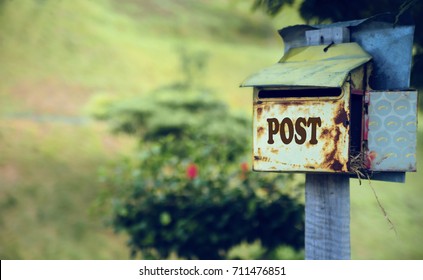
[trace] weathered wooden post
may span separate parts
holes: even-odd
[[[349,176],[341,174],[337,175],[307,174],[306,179],[305,193],[306,197],[305,212],[305,259],[321,259],[325,260],[334,259],[350,259],[350,193]]]
[[[282,29],[280,33],[285,42],[285,53],[278,63],[262,70],[246,79],[241,86],[253,87],[253,170],[269,172],[306,172],[305,239],[306,259],[350,259],[350,199],[349,178],[355,177],[397,182],[405,182],[405,172],[416,171],[417,91],[409,89],[412,41],[414,27],[397,22],[394,16],[382,15],[369,19],[316,26],[299,25]]]
[[[338,259],[351,259],[350,232],[350,178],[348,174],[306,174],[305,191],[305,258],[317,260]],[[346,43],[350,41],[349,29],[341,27],[336,28],[328,28],[306,31],[306,37],[307,45],[314,45],[325,44],[327,49],[323,49],[328,51],[332,44]]]

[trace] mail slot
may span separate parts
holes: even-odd
[[[372,57],[356,43],[340,43],[327,48],[321,45],[293,48],[288,51],[277,64],[264,69],[246,79],[241,86],[246,87],[253,87],[253,170],[258,171],[344,173],[355,174],[359,171],[365,171],[369,174],[373,171],[381,172],[388,171],[415,171],[416,127],[417,92],[411,90],[388,92],[372,91],[369,85],[369,78],[372,73]],[[402,114],[400,110],[407,110],[407,114]]]

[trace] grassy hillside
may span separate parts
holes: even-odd
[[[181,79],[179,53],[182,48],[188,53],[204,52],[209,58],[205,82],[236,107],[245,110],[245,92],[237,88],[247,72],[275,61],[280,54],[280,48],[270,23],[263,15],[251,16],[248,9],[232,7],[225,1],[217,1],[212,4],[183,1],[115,1],[2,1],[0,8],[0,75],[2,79],[0,87],[0,255],[2,259],[18,258],[23,259],[106,259],[125,258],[129,256],[124,237],[113,234],[111,228],[105,227],[103,217],[92,211],[96,199],[101,191],[97,172],[101,166],[132,150],[133,140],[111,135],[105,125],[92,121],[87,114],[87,105],[94,96],[120,97],[147,93],[152,89]],[[266,30],[265,37],[259,32],[246,35],[241,31],[244,26]],[[269,54],[261,50],[262,46],[269,46]],[[192,18],[191,3],[197,18]]]
[[[251,110],[251,97],[249,89],[241,89],[237,86],[248,75],[262,67],[276,62],[282,54],[283,45],[276,32],[279,27],[300,22],[294,7],[272,20],[259,12],[251,13],[249,1],[231,0],[206,1],[184,0],[124,0],[63,1],[51,0],[0,1],[0,175],[0,259],[116,259],[129,257],[124,236],[115,235],[110,228],[105,227],[103,218],[93,211],[95,201],[101,191],[97,173],[101,166],[131,152],[135,140],[110,134],[106,125],[91,120],[87,112],[92,100],[102,97],[111,99],[140,94],[144,95],[153,89],[181,79],[180,52],[206,56],[208,63],[201,81],[235,109],[249,114]],[[391,231],[378,207],[370,189],[352,181],[352,249],[354,258],[423,258],[423,245],[419,245],[423,230],[423,218],[420,200],[423,191],[418,185],[423,173],[410,174],[406,185],[372,183],[396,226],[398,237]]]
[[[92,125],[76,126],[72,124],[42,122],[20,119],[22,120],[0,120],[0,152],[1,156],[0,163],[0,211],[0,258],[5,259],[103,259],[126,258],[128,255],[124,247],[124,239],[114,235],[111,230],[104,227],[98,216],[92,214],[93,203],[98,195],[98,181],[96,177],[97,168],[121,152],[123,145],[129,145],[128,141],[109,136],[104,128]]]

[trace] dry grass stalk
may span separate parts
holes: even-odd
[[[359,181],[359,185],[361,185],[361,179],[366,179],[367,177],[367,180],[376,200],[378,205],[382,212],[385,218],[389,224],[391,228],[395,233],[396,237],[397,236],[397,232],[394,224],[389,217],[389,216],[385,209],[382,205],[376,192],[371,183],[369,171],[367,167],[364,162],[364,158],[363,153],[360,152],[359,154],[350,156],[350,170],[356,174]]]

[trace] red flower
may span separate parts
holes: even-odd
[[[240,178],[243,180],[246,180],[247,176],[248,175],[246,175],[249,170],[249,166],[247,162],[244,162],[240,164],[241,172]]]
[[[247,162],[242,162],[240,166],[243,173],[245,173],[249,171],[249,167]]]
[[[195,164],[191,163],[192,164],[189,164],[186,170],[186,174],[188,178],[192,180],[193,179],[197,177],[198,175],[198,168]]]

